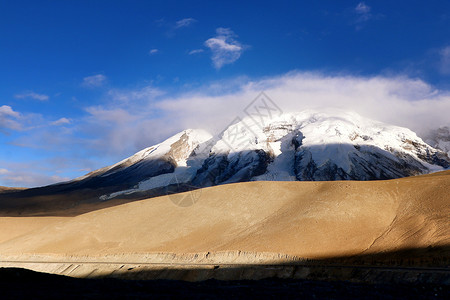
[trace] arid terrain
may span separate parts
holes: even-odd
[[[450,213],[450,171],[395,180],[362,182],[350,181],[322,182],[251,182],[225,185],[178,194],[141,200],[113,206],[108,202],[92,205],[92,211],[85,213],[86,205],[77,216],[75,207],[71,211],[72,217],[61,211],[61,216],[0,217],[0,244],[1,266],[13,266],[78,277],[107,275],[128,264],[135,265],[155,264],[160,267],[166,265],[248,265],[301,263],[306,259],[331,261],[335,258],[367,256],[410,249],[440,249],[433,252],[434,257],[424,255],[414,263],[414,255],[409,257],[411,265],[421,264],[444,268],[448,265],[450,238],[450,228],[448,220]]]
[[[122,199],[91,203],[71,201],[82,198],[85,192],[71,194],[68,208],[62,196],[35,196],[18,191],[24,198],[8,196],[0,218],[0,273],[3,296],[14,298],[20,297],[57,298],[70,296],[74,299],[81,296],[104,297],[190,296],[197,297],[207,294],[217,297],[246,297],[271,294],[325,298],[381,297],[404,298],[446,298],[450,293],[450,229],[448,217],[450,213],[450,170],[433,174],[386,181],[284,182],[252,182],[223,185],[177,194],[140,200]],[[55,204],[49,214],[43,214],[43,207],[48,207],[49,203]]]

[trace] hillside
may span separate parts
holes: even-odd
[[[2,228],[19,228],[15,230],[1,231],[0,250],[1,255],[22,253],[95,256],[137,253],[190,253],[224,251],[269,252],[314,258],[404,249],[408,247],[446,246],[450,244],[450,227],[447,219],[450,214],[450,171],[430,175],[385,181],[360,182],[350,181],[322,182],[254,182],[223,185],[199,190],[193,199],[191,192],[142,200],[98,210],[72,217],[37,218],[0,218]],[[186,207],[173,204],[193,200],[197,200],[194,204]]]

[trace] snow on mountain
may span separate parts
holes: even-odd
[[[425,141],[430,145],[435,148],[441,150],[445,152],[450,156],[450,128],[447,126],[443,126],[435,130],[433,130],[425,137]]]
[[[129,194],[138,191],[143,191],[166,186],[171,184],[171,180],[177,182],[188,182],[195,174],[196,169],[200,167],[202,162],[206,157],[208,151],[205,151],[206,143],[212,139],[212,135],[205,131],[200,129],[188,129],[175,135],[161,143],[143,150],[111,167],[109,167],[107,171],[114,169],[123,170],[134,164],[148,162],[153,162],[159,160],[167,161],[174,167],[168,172],[163,172],[154,176],[148,176],[146,180],[141,180],[134,188],[102,196],[99,199],[104,200],[112,198],[118,195]],[[108,171],[105,176],[109,176]]]
[[[179,133],[161,143],[142,150],[132,156],[121,161],[111,166],[103,168],[76,179],[69,183],[70,189],[79,188],[102,188],[106,187],[118,190],[124,190],[133,186],[142,181],[165,174],[172,173],[178,168],[182,168],[186,166],[187,160],[198,146],[206,141],[211,139],[212,136],[204,130],[195,130],[189,129]]]
[[[249,117],[228,127],[218,136],[214,137],[202,130],[186,130],[157,145],[148,148],[117,164],[90,174],[86,177],[103,178],[119,174],[123,173],[134,178],[136,184],[130,188],[102,196],[102,200],[110,199],[118,196],[166,188],[172,186],[184,190],[234,182],[258,180],[363,180],[388,179],[428,173],[443,170],[449,167],[450,159],[447,153],[436,149],[427,144],[409,129],[390,125],[364,118],[354,113],[338,111],[322,112],[309,110],[298,113],[288,113],[272,119],[264,127],[260,127]]]

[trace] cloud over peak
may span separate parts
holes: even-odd
[[[90,149],[103,153],[124,157],[144,148],[160,142],[175,133],[188,128],[203,128],[216,135],[237,117],[245,117],[244,108],[263,90],[284,112],[294,112],[308,109],[337,108],[355,112],[370,118],[392,124],[407,127],[419,133],[425,133],[430,129],[449,124],[450,99],[448,91],[437,91],[424,81],[403,77],[387,77],[335,76],[318,73],[292,72],[283,75],[260,79],[240,78],[231,90],[219,90],[209,88],[216,85],[221,87],[233,85],[229,80],[209,83],[204,86],[176,96],[160,94],[155,100],[153,88],[149,88],[114,92],[110,96],[120,102],[112,106],[94,107],[87,109],[89,116],[85,125],[87,131],[92,132],[92,128],[98,131],[90,143]]]
[[[232,63],[239,59],[243,51],[243,47],[235,38],[236,36],[232,30],[228,28],[216,28],[216,36],[205,41],[205,45],[212,51],[212,57],[211,57],[213,64],[216,69],[221,69],[224,65]]]

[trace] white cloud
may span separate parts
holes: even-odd
[[[360,2],[355,8],[354,10],[357,16],[356,23],[357,24],[356,27],[357,30],[360,30],[362,27],[361,23],[367,22],[368,21],[373,17],[371,13],[371,7],[370,7],[363,2]]]
[[[295,72],[284,75],[255,81],[246,81],[234,92],[211,96],[200,92],[195,94],[182,96],[175,99],[168,99],[158,102],[157,106],[172,120],[170,124],[180,130],[187,127],[197,127],[219,131],[237,116],[245,117],[243,110],[260,91],[264,91],[285,111],[300,111],[306,109],[318,109],[332,107],[354,111],[370,118],[401,126],[405,126],[422,134],[431,128],[449,124],[448,112],[450,111],[450,93],[446,91],[436,91],[431,86],[420,80],[401,77],[390,78],[386,77],[327,76],[313,73],[299,73]]]
[[[122,157],[134,152],[135,149],[147,147],[141,143],[151,133],[155,134],[156,127],[150,126],[146,126],[146,119],[144,111],[148,114],[148,118],[152,118],[152,115],[147,108],[141,108],[142,112],[136,111],[136,107],[129,107],[129,111],[123,108],[115,108],[98,106],[86,108],[89,115],[85,120],[84,124],[81,125],[81,129],[86,135],[90,135],[90,139],[86,141],[86,145],[91,151],[105,155],[117,156]]]
[[[18,112],[14,111],[11,107],[6,105],[2,105],[0,108],[0,116],[7,117],[12,117],[17,118],[21,115]]]
[[[57,120],[50,123],[51,125],[56,126],[67,124],[70,124],[71,122],[71,120],[67,118],[63,117],[64,118],[61,118]]]
[[[111,122],[120,123],[124,123],[132,121],[135,117],[127,111],[123,109],[119,108],[114,109],[110,109],[99,106],[95,107],[88,107],[86,110],[90,115],[92,117],[98,122],[108,123]]]
[[[50,122],[43,117],[42,115],[37,113],[23,112],[22,113],[14,110],[11,106],[6,105],[2,105],[0,108],[0,132],[10,135],[10,130],[15,131],[20,131],[23,133],[32,130],[42,128],[48,125]]]
[[[355,11],[360,14],[368,14],[371,10],[371,8],[363,2],[361,2],[355,7]]]
[[[121,156],[127,155],[135,150],[145,148],[151,136],[156,136],[159,138],[163,138],[170,134],[171,126],[168,126],[169,132],[163,128],[158,128],[158,112],[154,110],[154,102],[165,94],[158,88],[147,86],[146,87],[135,89],[116,89],[108,91],[106,95],[109,104],[104,105],[87,107],[85,111],[89,114],[80,125],[81,130],[85,135],[90,136],[90,139],[85,141],[88,148],[97,153],[102,153],[114,156],[118,155]]]
[[[4,175],[9,173],[9,171],[8,170],[4,168],[0,168],[0,175]]]
[[[450,74],[450,46],[448,46],[441,49],[439,55],[440,53],[440,70],[442,74]]]
[[[201,53],[205,51],[202,49],[195,49],[188,52],[190,53],[187,54],[191,55]]]
[[[177,21],[175,23],[171,22],[167,22],[163,19],[157,20],[154,22],[156,23],[158,27],[165,27],[167,31],[166,32],[166,37],[171,38],[175,36],[176,32],[183,28],[185,28],[190,27],[193,23],[197,22],[197,20],[193,18],[185,18]]]
[[[182,27],[187,27],[196,22],[197,21],[193,18],[185,18],[176,22],[175,27],[175,29],[184,28]]]
[[[4,130],[5,129],[16,130],[20,130],[22,127],[18,120],[21,116],[19,112],[14,111],[11,107],[6,105],[2,105],[1,107],[0,105],[0,131]]]
[[[235,39],[236,35],[228,28],[216,28],[216,36],[205,41],[205,46],[211,49],[212,53],[212,60],[215,68],[219,69],[223,67],[224,65],[233,63],[240,57],[243,51],[243,46]]]
[[[150,86],[146,86],[142,88],[132,89],[112,89],[107,92],[107,96],[112,100],[116,101],[116,104],[121,105],[125,103],[132,102],[138,103],[142,101],[153,101],[157,97],[163,95],[164,93],[163,91],[157,88]]]
[[[13,96],[18,99],[22,99],[29,98],[42,101],[47,101],[49,98],[49,96],[44,94],[38,94],[34,92],[26,92],[28,93],[17,94]]]
[[[158,53],[159,51],[159,50],[155,48],[156,49],[152,49],[149,51],[149,55],[154,55]]]
[[[98,75],[88,76],[83,78],[83,80],[82,85],[89,88],[100,87],[105,84],[107,79],[105,75],[100,74],[96,74]]]

